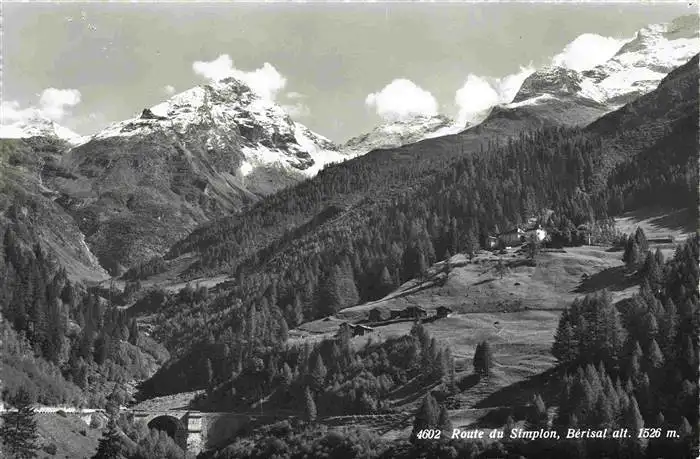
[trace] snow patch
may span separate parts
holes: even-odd
[[[556,97],[550,94],[544,94],[519,102],[502,105],[502,107],[510,109],[525,106],[539,105],[543,102],[550,100],[556,99]]]
[[[314,176],[326,165],[331,163],[342,162],[349,157],[333,150],[322,149],[319,145],[318,139],[311,138],[316,135],[299,123],[295,123],[295,138],[300,147],[310,155],[314,162],[312,166],[304,170],[303,173],[308,176]],[[318,136],[321,140],[329,142],[327,139]]]
[[[20,121],[7,125],[0,125],[0,138],[19,138],[42,137],[58,138],[67,142],[72,145],[77,145],[85,142],[87,138],[80,135],[65,127],[58,124],[50,119],[37,116],[25,121]]]
[[[253,167],[249,162],[245,161],[244,161],[239,169],[241,173],[244,177],[249,175],[252,171]]]

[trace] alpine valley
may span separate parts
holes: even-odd
[[[511,100],[462,125],[446,115],[404,117],[337,144],[292,119],[282,107],[233,77],[192,88],[85,137],[42,117],[0,128],[0,323],[7,352],[0,354],[3,399],[12,405],[24,391],[42,405],[109,407],[122,457],[164,457],[255,458],[345,457],[350,458],[469,457],[586,458],[609,457],[696,457],[698,424],[698,168],[699,21],[695,15],[643,28],[604,63],[581,70],[556,65],[531,71]],[[92,456],[97,445],[93,435],[64,432],[64,441],[55,440],[56,425],[44,419],[39,422],[40,441],[67,457]],[[454,429],[519,432],[559,430],[560,441],[522,439],[520,435],[468,441],[450,437]],[[634,434],[623,441],[566,438],[566,430],[611,432],[626,428]],[[126,407],[154,414],[147,426],[168,432],[168,436],[137,431]],[[190,428],[185,413],[201,415],[202,429]],[[637,438],[645,428],[663,430],[661,438]],[[445,440],[428,440],[424,432],[434,430]]]

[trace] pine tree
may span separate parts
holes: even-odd
[[[628,239],[623,256],[623,260],[630,269],[636,267],[639,262],[640,256],[640,249],[637,240],[633,237]]]
[[[527,239],[526,248],[527,258],[533,262],[534,262],[539,254],[541,249],[541,245],[535,233],[531,233]]]
[[[639,432],[644,426],[644,421],[639,409],[636,398],[632,395],[630,398],[630,403],[626,415],[626,427],[629,428],[630,432]],[[636,435],[632,435],[628,443],[633,457],[640,455],[644,445],[644,441]]]
[[[545,427],[547,420],[547,411],[546,406],[540,394],[536,394],[533,398],[533,421],[536,425]]]
[[[306,420],[310,422],[314,422],[317,417],[317,410],[315,401],[311,391],[309,387],[307,386],[304,391],[305,411]]]
[[[489,344],[487,341],[483,341],[477,345],[477,346],[473,360],[474,372],[481,377],[487,377],[491,374],[493,362],[493,355]]]
[[[38,448],[37,441],[38,437],[34,410],[31,405],[31,398],[26,389],[20,387],[14,397],[9,402],[17,411],[8,411],[2,414],[3,423],[0,429],[0,438],[5,447],[5,451],[9,453],[11,457],[19,459],[28,459],[36,457]]]
[[[445,406],[441,406],[438,417],[437,426],[442,432],[442,438],[449,439],[451,434],[453,426],[452,425],[447,408]]]
[[[106,429],[103,433],[102,437],[99,441],[97,452],[93,457],[93,459],[119,459],[121,456],[121,441],[116,421],[114,416],[110,416]]]
[[[468,231],[465,238],[465,251],[468,256],[470,261],[472,260],[476,253],[479,249],[479,245],[478,240],[473,231]]]
[[[283,387],[287,390],[291,385],[293,379],[293,375],[290,366],[285,362],[282,367],[281,375]]]
[[[649,344],[649,349],[647,353],[647,357],[649,364],[652,368],[657,369],[663,366],[664,362],[663,355],[655,339],[652,339],[650,346]]]
[[[317,391],[323,388],[327,374],[327,369],[320,354],[316,357],[316,361],[311,373],[311,383],[314,390]]]
[[[449,391],[454,392],[456,391],[456,388],[454,360],[450,348],[446,347],[443,351],[441,361],[441,371],[442,379]]]
[[[504,264],[500,256],[494,268],[496,273],[499,277],[501,280],[504,277],[508,270],[508,268],[505,263]]]
[[[334,266],[319,286],[319,309],[322,315],[329,315],[335,313],[337,310],[357,304],[359,300],[359,296],[353,275],[352,270],[344,269],[339,265]]]
[[[574,331],[571,325],[569,309],[565,309],[560,318],[557,329],[555,333],[554,342],[552,346],[552,355],[561,363],[566,363],[574,361],[578,358],[578,344],[575,337]]]
[[[692,435],[693,431],[691,426],[687,418],[683,417],[682,416],[681,421],[678,430],[678,434],[683,438],[689,437]]]
[[[515,428],[515,422],[512,416],[510,415],[506,418],[506,422],[503,429],[505,439],[506,438],[510,438],[511,431]]]
[[[418,441],[417,434],[424,429],[434,429],[437,425],[439,418],[439,413],[437,401],[435,399],[431,394],[427,394],[424,398],[422,403],[415,415],[412,433],[410,438],[412,443]]]
[[[388,294],[393,291],[395,287],[393,279],[392,279],[388,269],[385,265],[381,271],[379,278],[378,287],[380,298]]]
[[[644,232],[641,227],[637,227],[635,233],[634,238],[639,248],[640,253],[645,254],[649,250],[649,246],[648,241]]]

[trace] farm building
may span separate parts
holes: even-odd
[[[340,336],[344,333],[348,333],[351,336],[362,336],[373,331],[373,328],[368,326],[351,324],[347,322],[340,323],[339,329],[336,336]]]
[[[378,322],[386,320],[388,320],[390,316],[389,317],[389,312],[383,309],[379,308],[375,308],[369,311],[369,320],[372,322]]]
[[[489,249],[493,249],[497,247],[498,245],[498,238],[494,236],[487,236],[486,241],[486,247]]]
[[[443,306],[439,306],[436,310],[436,314],[438,318],[442,318],[447,317],[452,313],[452,309]]]
[[[498,235],[498,239],[506,246],[510,246],[519,245],[522,243],[525,236],[525,232],[520,228],[515,228],[509,231],[503,232]]]
[[[424,308],[417,306],[410,306],[401,311],[401,317],[406,318],[423,318],[427,317],[427,312]]]
[[[352,326],[352,332],[353,330],[352,336],[363,336],[368,333],[371,333],[374,329],[370,327],[363,325],[354,325],[356,326]]]

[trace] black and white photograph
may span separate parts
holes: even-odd
[[[700,457],[700,300],[699,179],[700,9],[697,1],[556,2],[502,1],[0,1],[0,459],[694,459]]]

